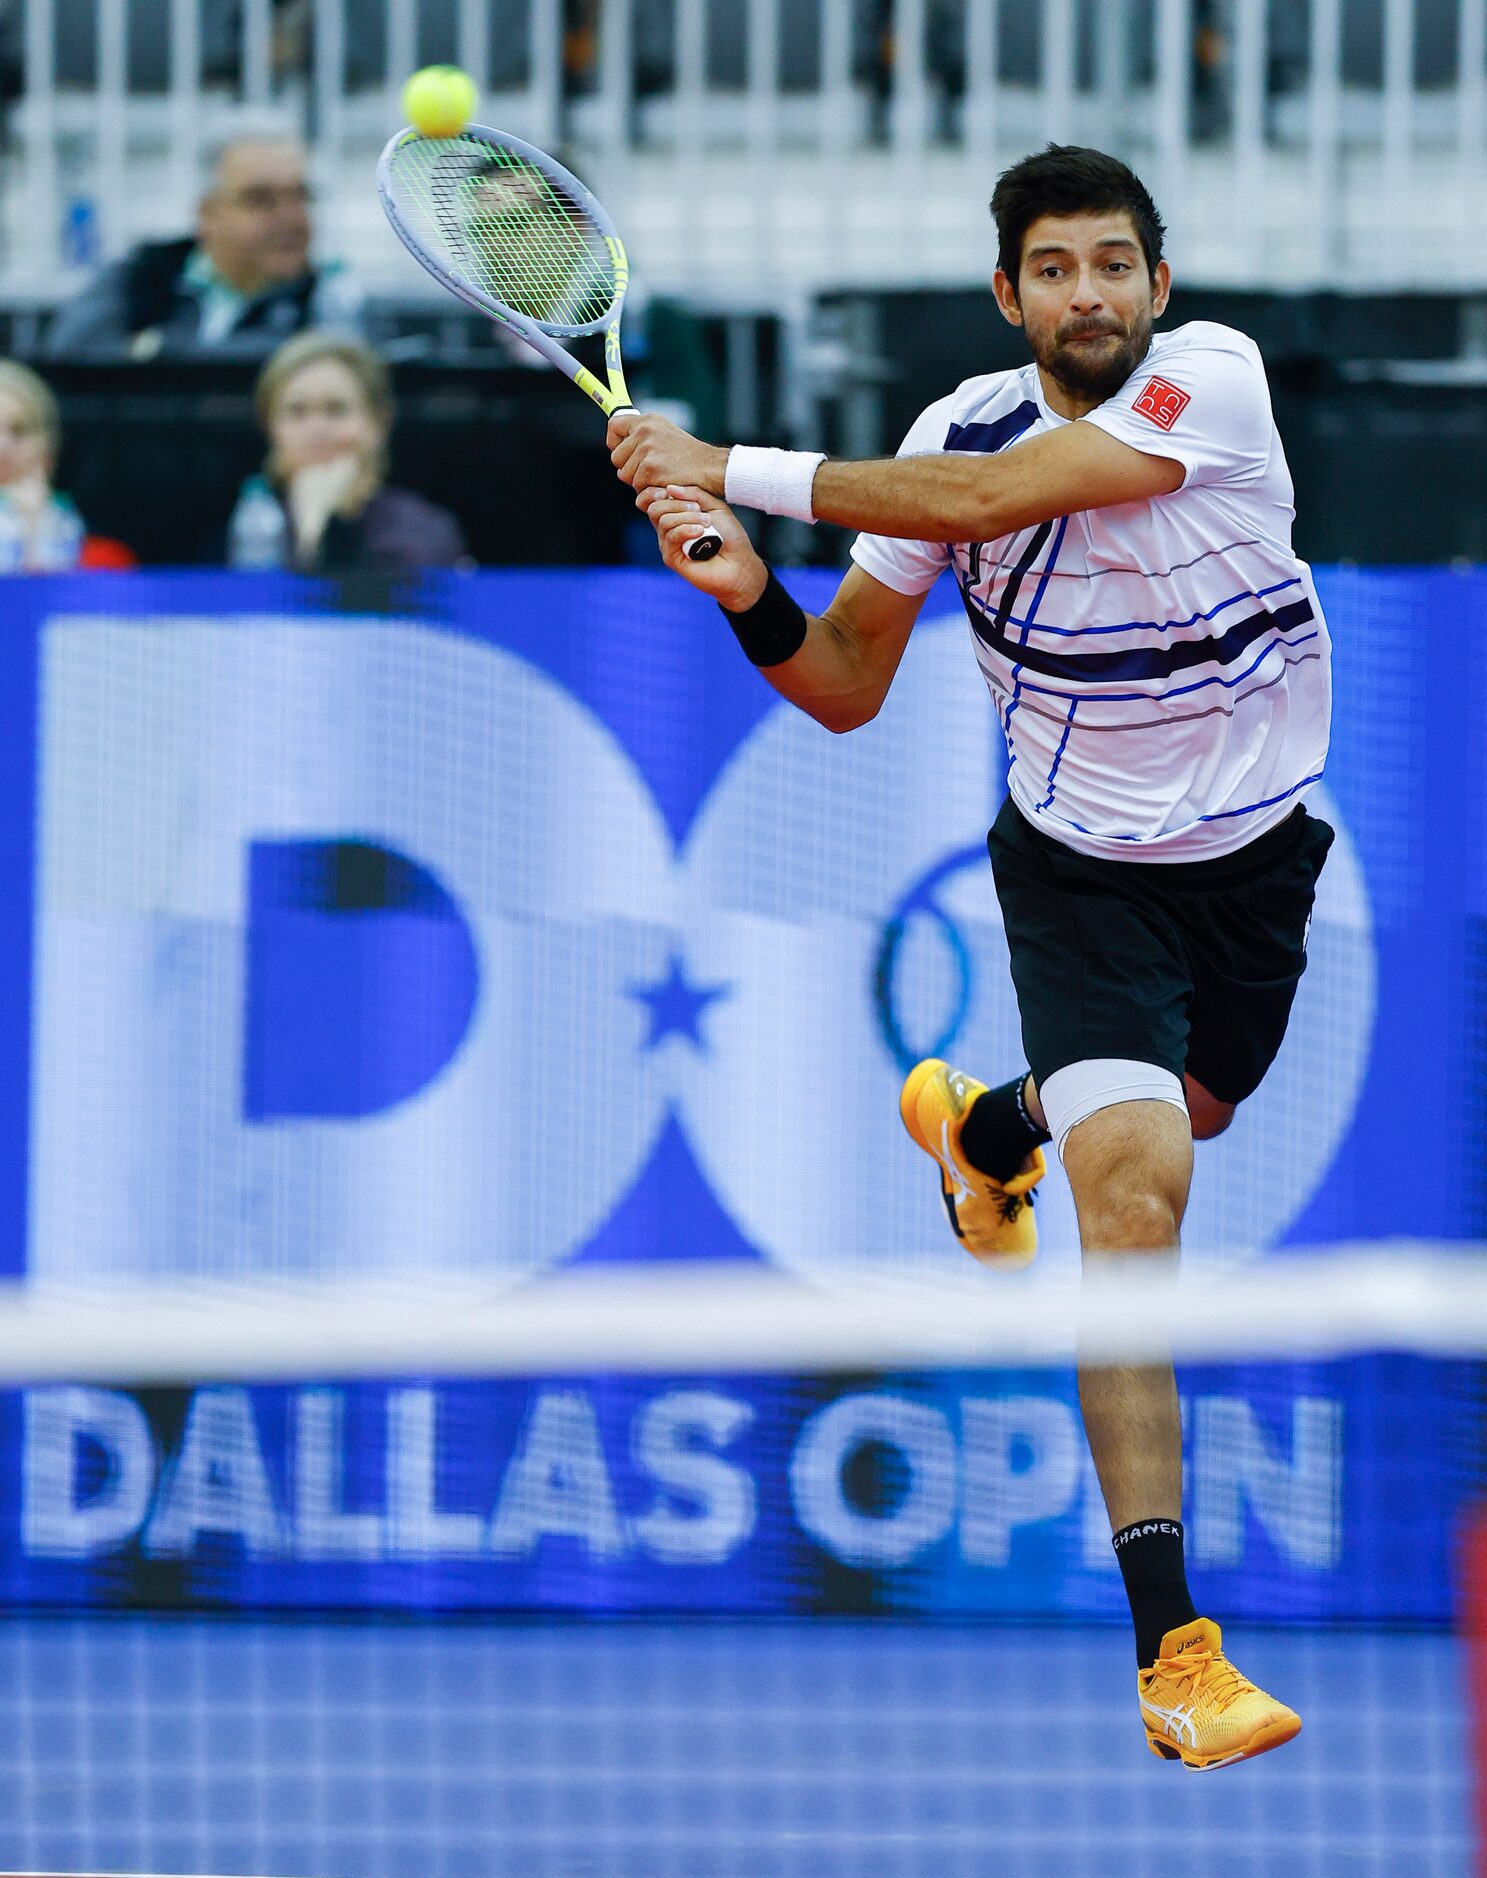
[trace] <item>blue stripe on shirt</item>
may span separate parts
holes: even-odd
[[[962,592],[976,638],[1017,666],[1069,682],[1100,682],[1165,678],[1203,664],[1230,665],[1268,631],[1286,634],[1316,617],[1306,596],[1274,611],[1263,607],[1218,634],[1156,647],[1131,648],[1103,653],[1063,654],[1032,647],[1011,637],[969,593]]]
[[[1246,815],[1273,806],[1290,798],[1301,790],[1321,780],[1323,772],[1318,771],[1301,779],[1285,791],[1264,800],[1238,808],[1197,817],[1198,822],[1209,822]],[[1054,816],[1054,820],[1058,821],[1080,833],[1100,839],[1145,844],[1152,841],[1152,837],[1137,834],[1115,833],[1093,830],[1066,817]]]
[[[1216,685],[1226,688],[1234,688],[1255,672],[1274,651],[1287,653],[1320,637],[1318,630],[1294,640],[1279,638],[1268,643],[1245,669],[1233,677],[1225,677],[1220,674],[1161,692],[1089,693],[1086,698],[1101,704],[1131,702],[1152,704],[1159,703]],[[1066,703],[1072,695],[1067,691],[1032,684],[1024,679],[1021,687],[1040,696],[1054,698]],[[1293,661],[1287,658],[1285,664],[1304,661]],[[1314,659],[1321,654],[1308,655]]]
[[[1197,820],[1209,822],[1236,817],[1270,807],[1289,798],[1303,788],[1320,780],[1323,772],[1319,771],[1302,779],[1290,788],[1276,795],[1258,802],[1233,809],[1200,816]]]
[[[1024,642],[1035,617],[1064,541],[1068,520],[1066,516],[1059,518],[1057,531],[1040,577],[1039,583],[1028,611],[1027,620],[1022,629]],[[1021,665],[1016,665],[1013,670],[1014,692],[1003,725],[1004,737],[1007,742],[1009,757],[1008,774],[1016,761],[1016,753],[1012,746],[1010,734],[1010,719],[1020,700],[1021,680]]]
[[[1030,400],[1024,402],[1011,412],[992,422],[950,423],[943,448],[947,451],[958,451],[990,454],[1000,451],[1038,421],[1040,413],[1036,403]]]
[[[1008,616],[1007,625],[1014,627],[1028,626],[1035,633],[1067,638],[1089,635],[1103,635],[1129,631],[1154,631],[1164,633],[1191,627],[1200,621],[1209,622],[1222,612],[1246,599],[1263,600],[1276,593],[1301,583],[1299,574],[1261,589],[1247,588],[1221,601],[1208,610],[1197,612],[1183,620],[1133,620],[1113,624],[1067,628],[1043,624],[1031,626],[1031,616],[1026,623],[1013,614]]]
[[[1070,701],[1069,709],[1063,733],[1049,770],[1047,793],[1042,802],[1037,805],[1039,811],[1045,810],[1051,805],[1054,798],[1057,776],[1069,738],[1075,713],[1079,699],[1073,697]]]

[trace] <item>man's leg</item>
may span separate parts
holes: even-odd
[[[1057,1077],[1054,1128],[1074,1195],[1086,1267],[1117,1260],[1174,1265],[1193,1167],[1192,1129],[1183,1086],[1171,1072],[1137,1062],[1089,1061]],[[1079,1388],[1086,1434],[1103,1493],[1132,1617],[1138,1667],[1146,1671],[1158,1660],[1163,1638],[1197,1620],[1187,1584],[1182,1519],[1181,1423],[1171,1362],[1136,1365],[1080,1365]]]
[[[1209,1768],[1252,1757],[1294,1738],[1300,1717],[1240,1675],[1223,1655],[1219,1626],[1198,1616],[1188,1591],[1183,1554],[1181,1427],[1173,1366],[1168,1363],[1079,1367],[1079,1390],[1087,1437],[1108,1511],[1136,1634],[1139,1700],[1149,1748],[1161,1758]],[[1174,1077],[1171,1099],[1118,1101],[1054,1129],[1075,1200],[1085,1267],[1119,1259],[1175,1261],[1192,1172],[1194,1132],[1219,1133],[1233,1112],[1189,1079],[1179,1108]],[[1024,1093],[1031,1114],[1047,1121],[1032,1084]]]
[[[1106,1254],[1176,1253],[1192,1175],[1192,1140],[1212,1138],[1229,1126],[1236,1105],[1219,1102],[1190,1077],[1183,1078],[1189,1122],[1171,1104],[1151,1101],[1123,1103],[1096,1112],[1071,1130],[1064,1147],[1064,1165],[1075,1199],[1083,1253],[1087,1262]],[[1144,1518],[1181,1519],[1181,1434],[1174,1373],[1170,1364],[1151,1366],[1092,1366],[1080,1370],[1080,1393],[1087,1435],[1114,1532]],[[1046,1131],[1046,1118],[1031,1075],[1021,1091],[1027,1114]]]
[[[1096,1112],[1071,1130],[1064,1145],[1064,1164],[1074,1196],[1086,1266],[1114,1256],[1174,1258],[1192,1174],[1192,1138],[1187,1117],[1169,1102],[1126,1102]],[[1181,1431],[1173,1368],[1169,1364],[1080,1367],[1079,1386],[1086,1433],[1114,1532],[1148,1519],[1182,1520]]]

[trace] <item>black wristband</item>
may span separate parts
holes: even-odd
[[[737,612],[719,606],[750,662],[761,668],[776,666],[790,659],[803,645],[808,629],[808,617],[770,568],[766,585],[758,600],[750,608]]]

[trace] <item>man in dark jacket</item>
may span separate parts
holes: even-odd
[[[292,333],[315,325],[360,330],[362,294],[344,270],[311,264],[309,198],[303,148],[291,138],[263,134],[237,137],[220,146],[200,208],[195,237],[140,245],[121,261],[109,265],[57,315],[47,339],[53,356],[110,354],[149,358],[163,351],[268,354]]]

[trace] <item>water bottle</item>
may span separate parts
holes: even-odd
[[[69,497],[58,494],[50,500],[43,512],[33,540],[30,565],[35,571],[58,572],[75,570],[81,559],[85,530],[78,511]]]
[[[283,509],[263,477],[253,477],[246,482],[229,524],[228,564],[237,569],[265,569],[283,567],[286,558],[287,524]]]
[[[75,270],[90,269],[96,266],[100,257],[100,243],[96,203],[90,195],[76,194],[68,198],[63,221],[61,245],[64,265]]]

